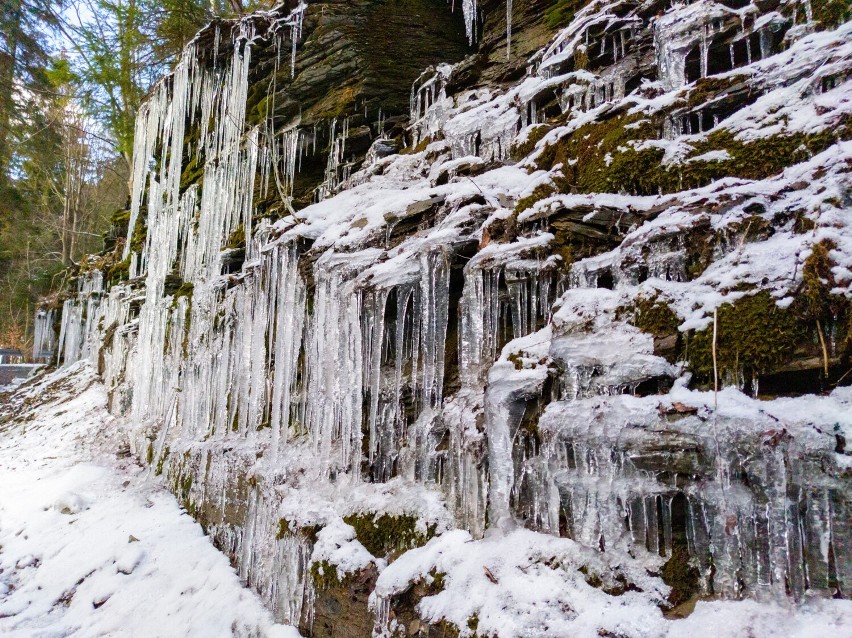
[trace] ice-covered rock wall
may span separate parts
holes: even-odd
[[[458,622],[459,607],[440,606],[441,564],[403,560],[408,549],[456,542],[459,527],[473,540],[526,527],[545,545],[562,536],[603,557],[594,574],[583,552],[547,565],[547,569],[585,569],[585,582],[604,597],[641,589],[652,614],[700,596],[786,600],[849,595],[852,584],[849,471],[852,236],[850,229],[850,22],[809,2],[663,4],[596,0],[565,14],[565,3],[516,2],[502,5],[498,26],[490,3],[462,2],[468,38],[482,31],[478,54],[411,74],[401,100],[410,107],[405,118],[380,109],[364,87],[359,105],[333,89],[288,121],[291,96],[312,76],[308,53],[327,25],[311,4],[288,7],[203,31],[141,111],[137,124],[133,196],[124,241],[91,263],[63,304],[57,356],[66,365],[85,357],[96,363],[110,391],[112,410],[128,419],[134,451],[168,482],[279,618],[320,635],[339,635],[334,618],[346,615],[354,635],[393,633],[414,613],[425,629]],[[524,622],[540,632],[543,614],[569,631],[577,611],[545,601]],[[523,52],[546,25],[551,35],[518,71],[506,42]],[[41,348],[50,345],[47,313],[41,321]],[[494,62],[483,52],[500,43]]]

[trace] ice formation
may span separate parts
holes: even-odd
[[[852,397],[844,387],[822,397],[758,400],[743,393],[751,380],[731,377],[719,396],[688,389],[684,366],[655,354],[655,341],[620,314],[638,298],[658,296],[667,299],[684,331],[704,329],[722,303],[744,297],[737,284],[749,284],[783,302],[801,281],[801,263],[823,237],[835,245],[837,293],[849,297],[852,244],[848,217],[850,142],[837,142],[774,177],[752,180],[729,178],[668,194],[554,193],[517,208],[566,167],[540,168],[536,159],[585,125],[622,114],[661,121],[658,137],[626,145],[615,153],[659,147],[668,167],[726,161],[722,152],[688,156],[710,129],[749,141],[778,132],[823,132],[849,116],[850,27],[797,35],[780,48],[782,16],[700,0],[648,20],[634,3],[590,2],[532,60],[524,80],[505,89],[479,88],[448,95],[449,64],[428,70],[413,84],[410,105],[414,152],[371,159],[354,172],[345,155],[350,123],[345,117],[329,122],[326,170],[314,204],[272,222],[256,214],[255,194],[275,188],[287,205],[302,158],[316,142],[316,131],[245,122],[253,42],[262,37],[298,39],[304,3],[270,37],[246,19],[216,37],[226,55],[209,65],[191,44],[171,77],[161,83],[137,119],[130,233],[145,220],[145,246],[125,244],[131,281],[109,287],[98,269],[80,276],[78,293],[65,300],[57,349],[64,366],[86,358],[97,364],[110,392],[111,408],[132,422],[134,451],[163,473],[206,518],[207,531],[233,558],[243,579],[261,594],[280,620],[310,626],[314,595],[310,568],[326,561],[344,576],[372,560],[342,516],[392,510],[456,530],[382,572],[376,590],[377,634],[390,629],[389,600],[437,564],[414,560],[447,545],[443,560],[459,566],[467,559],[454,544],[483,538],[488,527],[579,561],[609,560],[610,551],[637,563],[636,583],[683,547],[707,596],[780,600],[849,595],[852,584],[847,456],[836,441],[850,436]],[[723,234],[747,218],[777,219],[801,210],[817,230],[799,234],[789,224],[763,241],[748,242],[735,232],[712,247],[712,264],[697,276],[688,272],[684,232],[700,223]],[[700,78],[740,74],[754,84],[749,108],[679,107]],[[558,232],[583,226],[591,237],[606,227],[619,241],[592,256],[557,253]],[[424,599],[421,611],[429,622],[465,620],[437,599]],[[665,623],[649,600],[667,595],[655,580],[641,606],[654,623]],[[463,0],[465,23],[471,42],[477,31],[477,2]],[[200,182],[180,184],[186,162],[204,165]],[[50,348],[49,315],[42,316],[38,349]],[[636,81],[639,66],[654,68],[655,80]],[[584,579],[561,572],[548,575],[560,583]],[[507,8],[507,46],[511,46],[511,1]],[[723,44],[731,62],[717,69]],[[315,539],[296,529],[321,527]],[[637,44],[644,29],[653,45]]]

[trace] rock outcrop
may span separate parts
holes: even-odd
[[[628,1],[513,0],[464,0],[453,14],[443,1],[303,3],[204,29],[142,112],[137,129],[133,208],[117,218],[108,252],[88,260],[62,310],[58,363],[92,359],[110,389],[111,409],[128,420],[134,452],[154,467],[278,617],[318,636],[417,635],[565,635],[593,626],[600,636],[638,635],[638,626],[669,630],[661,611],[684,616],[699,598],[808,599],[849,598],[852,582],[848,435],[852,426],[852,258],[851,25],[847,8],[822,0],[679,4]],[[56,313],[37,319],[46,345]],[[565,597],[526,597],[551,586]],[[491,586],[500,590],[502,607],[491,606]],[[592,617],[589,608],[622,610]]]

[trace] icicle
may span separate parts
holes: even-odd
[[[271,415],[271,426],[273,434],[273,459],[277,456],[281,443],[288,440],[290,418],[293,411],[292,399],[296,392],[296,374],[299,350],[301,345],[306,298],[305,287],[298,273],[298,254],[295,248],[277,246],[270,257],[272,269],[269,279],[272,285],[276,287],[274,305],[275,319],[272,325],[274,332],[274,340],[272,348],[275,362]]]
[[[422,407],[438,407],[442,399],[444,372],[444,356],[448,314],[449,280],[449,259],[444,249],[440,248],[429,252],[421,256],[421,304],[422,312],[421,329],[422,373]]]
[[[314,306],[307,337],[305,370],[306,406],[305,423],[325,472],[335,468],[359,473],[361,453],[361,433],[363,381],[361,310],[359,296],[345,276],[347,265],[345,258],[338,262],[321,259],[316,263],[314,276],[316,284]],[[331,456],[333,443],[338,443],[339,456],[336,460]]]
[[[56,335],[53,325],[55,313],[53,309],[37,311],[34,324],[33,360],[37,362],[51,359],[55,355],[56,341]]]
[[[379,408],[382,382],[381,375],[382,351],[384,340],[384,318],[387,295],[387,290],[379,290],[370,295],[369,301],[363,305],[365,318],[364,343],[364,352],[362,357],[365,368],[363,377],[367,383],[366,389],[369,393],[370,399],[369,418],[369,462],[371,466],[374,464],[379,447],[380,433],[380,425]]]
[[[297,47],[298,42],[301,38],[303,25],[304,15],[307,5],[305,2],[301,2],[291,13],[288,19],[290,23],[291,55],[291,78],[295,78],[295,70]]]
[[[473,45],[477,38],[477,0],[462,0],[462,7],[464,18],[466,32],[469,44]]]

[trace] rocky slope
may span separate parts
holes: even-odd
[[[700,601],[694,620],[667,621],[689,613],[700,599],[806,600],[848,597],[852,587],[852,529],[849,528],[852,26],[846,5],[833,1],[684,4],[632,0],[295,3],[238,22],[210,25],[187,51],[138,118],[133,209],[117,217],[107,251],[87,262],[61,312],[46,310],[39,319],[43,345],[56,338],[62,366],[86,357],[96,363],[110,391],[110,408],[130,422],[133,450],[160,473],[278,618],[314,635],[664,635],[693,630],[725,603]],[[746,632],[766,617],[746,611],[729,626]]]

